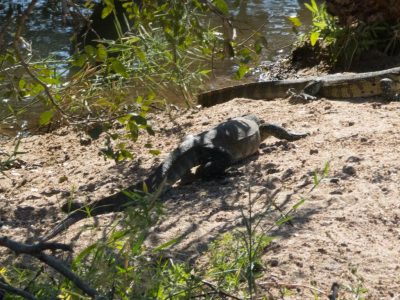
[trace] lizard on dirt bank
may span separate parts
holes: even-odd
[[[205,107],[208,107],[228,101],[234,98],[248,98],[258,100],[271,100],[277,98],[286,98],[289,92],[296,97],[299,96],[304,99],[314,99],[317,97],[322,97],[339,99],[365,97],[369,97],[381,95],[385,101],[400,101],[400,95],[395,92],[400,90],[400,67],[380,71],[351,74],[332,74],[323,76],[298,79],[277,80],[249,83],[223,88],[202,93],[198,95],[198,103]]]
[[[248,115],[226,121],[209,130],[196,135],[188,135],[179,146],[169,154],[166,158],[147,179],[124,190],[87,205],[74,203],[64,205],[63,210],[74,210],[45,236],[44,240],[50,239],[62,232],[75,223],[89,216],[93,216],[120,211],[130,205],[134,205],[134,200],[128,196],[135,192],[145,196],[144,190],[149,193],[155,193],[159,195],[167,188],[179,180],[195,166],[199,166],[196,173],[200,176],[210,176],[222,173],[231,165],[257,152],[261,142],[269,136],[273,136],[279,139],[294,141],[305,137],[309,134],[301,134],[291,133],[282,127],[264,122],[254,115]]]

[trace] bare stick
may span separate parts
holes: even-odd
[[[70,245],[68,245],[60,243],[48,243],[48,242],[32,244],[25,244],[14,241],[6,237],[0,237],[0,246],[3,246],[8,248],[12,250],[17,253],[22,253],[31,255],[32,254],[36,254],[39,252],[46,250],[59,250],[72,252],[72,249]]]
[[[6,283],[0,277],[0,294],[2,291],[2,290],[13,294],[18,295],[26,299],[33,300],[40,300],[33,295],[25,291],[12,286]],[[1,294],[0,295],[1,297]]]
[[[53,250],[58,249],[63,250],[70,251],[70,247],[66,245],[58,243],[40,243],[32,245],[17,242],[10,239],[6,237],[0,237],[0,245],[8,248],[18,254],[27,254],[32,256],[38,259],[54,269],[61,274],[67,278],[72,282],[80,289],[85,293],[91,297],[97,299],[101,299],[101,298],[97,291],[92,288],[74,273],[61,261],[52,256],[46,254],[41,251],[51,249]]]

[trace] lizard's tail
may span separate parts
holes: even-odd
[[[209,107],[218,104],[223,103],[235,98],[247,98],[257,100],[272,100],[276,98],[286,98],[287,96],[288,89],[291,88],[297,91],[301,91],[309,81],[304,79],[295,79],[293,80],[273,80],[262,82],[256,82],[243,84],[200,93],[197,98],[199,104],[205,107]]]
[[[284,128],[277,125],[265,123],[266,124],[261,124],[259,128],[260,128],[261,140],[265,139],[269,136],[273,136],[279,139],[282,139],[290,141],[295,141],[305,137],[309,135],[309,133],[292,133],[288,131]]]
[[[133,186],[117,193],[101,199],[101,200],[86,205],[78,203],[73,203],[72,206],[67,203],[63,205],[62,210],[68,212],[73,208],[74,210],[51,230],[48,234],[47,233],[41,241],[46,241],[54,237],[68,229],[72,225],[88,217],[92,217],[103,214],[120,211],[126,207],[129,206],[135,205],[135,195],[138,195],[139,197],[143,197],[145,193],[134,190]]]
[[[64,219],[58,224],[48,233],[42,238],[41,239],[42,242],[47,241],[51,239],[64,231],[72,225],[77,222],[85,218],[88,215],[83,215],[83,211],[79,210],[75,211]]]
[[[72,225],[77,222],[84,219],[89,216],[95,216],[112,212],[117,212],[122,210],[128,206],[136,205],[135,196],[142,198],[147,194],[151,194],[156,198],[170,185],[174,183],[178,180],[193,167],[207,162],[213,154],[214,150],[201,146],[193,146],[189,147],[189,144],[182,143],[181,146],[174,150],[157,168],[147,179],[117,193],[101,199],[90,204],[68,203],[63,206],[62,210],[68,212],[72,209],[75,209],[43,238],[44,242],[54,237],[66,230]]]

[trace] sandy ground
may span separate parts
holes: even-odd
[[[157,133],[155,137],[142,136],[137,144],[132,144],[130,149],[138,154],[134,161],[117,165],[112,161],[105,161],[98,153],[102,140],[95,141],[88,145],[81,144],[79,135],[64,127],[51,134],[28,137],[22,141],[19,166],[0,174],[0,233],[21,241],[36,239],[45,233],[64,216],[59,207],[68,197],[97,199],[114,192],[142,178],[168,154],[186,134],[196,134],[228,118],[253,113],[269,122],[280,124],[293,131],[310,133],[310,137],[294,142],[282,142],[270,137],[262,146],[259,153],[234,166],[225,178],[175,186],[161,198],[165,203],[165,214],[150,236],[147,244],[156,245],[181,235],[184,239],[170,250],[195,263],[202,259],[209,243],[222,233],[234,230],[242,225],[241,208],[247,209],[249,201],[249,186],[254,204],[253,210],[261,220],[262,228],[268,228],[279,215],[278,208],[264,214],[264,208],[272,194],[280,211],[287,211],[303,196],[306,200],[293,221],[270,233],[278,237],[263,255],[265,269],[260,282],[276,281],[298,285],[292,297],[298,299],[314,299],[308,289],[303,287],[313,285],[328,294],[333,281],[353,288],[362,287],[368,288],[367,299],[400,299],[400,194],[399,190],[400,180],[400,103],[383,104],[374,100],[345,102],[322,99],[308,104],[294,105],[283,99],[267,102],[242,99],[236,99],[227,103],[206,109],[173,113],[174,123],[165,116],[154,116],[152,122]],[[66,234],[62,234],[57,240],[65,242],[73,241],[78,249],[99,236],[89,231],[80,234],[83,224],[92,224],[91,219],[74,224]],[[316,189],[311,190],[313,172],[324,167],[327,162],[330,166],[329,174]],[[146,142],[152,142],[162,153],[158,158],[141,150]],[[5,249],[0,249],[1,263],[8,264],[12,258]],[[0,147],[7,152],[12,148],[12,141],[2,141]],[[110,215],[99,220],[99,224],[105,224],[114,217]]]

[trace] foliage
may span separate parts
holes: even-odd
[[[335,36],[337,36],[338,27],[336,25],[335,18],[327,13],[325,3],[323,3],[319,8],[315,1],[316,0],[311,0],[310,4],[304,3],[307,8],[312,14],[312,27],[310,35],[310,42],[313,47],[321,36],[328,44],[329,44],[335,41]]]
[[[12,153],[10,153],[4,152],[0,150],[0,157],[5,157],[0,159],[0,172],[3,173],[3,171],[7,170],[13,167],[18,161],[18,160],[17,156],[26,152],[23,152],[19,151],[19,147],[21,142],[22,135],[18,135],[16,140],[15,143]]]
[[[242,216],[245,229],[236,231],[224,234],[210,245],[209,256],[209,269],[207,275],[215,281],[218,286],[229,292],[239,293],[246,297],[253,299],[253,295],[257,295],[256,278],[261,275],[261,271],[265,271],[261,258],[275,237],[269,235],[273,229],[291,221],[298,208],[306,201],[302,199],[297,203],[286,213],[282,213],[271,226],[264,228],[261,224],[262,219],[253,217],[253,207],[254,203],[249,188],[249,199],[247,215],[242,211]],[[271,213],[271,209],[276,207],[273,198],[269,198],[267,206],[261,216]]]
[[[30,41],[21,35],[22,28],[27,25],[16,18],[15,38],[12,42],[0,52],[0,96],[4,99],[2,111],[9,113],[0,115],[0,123],[10,123],[26,119],[32,122],[32,111],[41,111],[40,116],[33,122],[41,126],[48,126],[56,121],[75,125],[89,132],[92,138],[98,138],[103,131],[108,136],[102,152],[108,157],[118,161],[132,158],[134,154],[129,152],[126,147],[126,140],[136,140],[142,133],[153,134],[151,126],[147,121],[149,111],[154,108],[163,109],[167,100],[184,99],[188,105],[194,104],[194,95],[207,75],[213,70],[214,59],[225,59],[229,54],[226,48],[234,51],[238,69],[234,78],[241,79],[250,69],[248,65],[249,61],[256,59],[262,48],[256,32],[245,44],[234,41],[227,3],[223,0],[204,1],[198,0],[179,0],[167,1],[162,4],[155,0],[143,0],[140,6],[131,1],[121,1],[125,18],[118,17],[117,0],[103,1],[102,18],[114,17],[114,25],[118,34],[115,40],[99,39],[87,44],[67,61],[60,61],[52,57],[38,59]],[[84,4],[90,9],[96,2],[89,0]],[[152,145],[148,145],[150,153],[158,153]],[[113,130],[119,127],[125,128],[124,132]],[[74,4],[73,9],[79,6]],[[125,33],[122,28],[128,29]]]
[[[218,286],[222,287],[229,291],[243,292],[243,284],[247,283],[251,293],[253,293],[253,289],[254,279],[259,275],[262,268],[261,256],[265,248],[269,245],[273,238],[262,234],[256,234],[252,236],[246,236],[243,231],[236,231],[232,233],[225,233],[210,246],[210,265],[209,276],[216,282]],[[251,239],[251,243],[247,243],[247,239]]]
[[[341,65],[348,68],[365,53],[371,50],[377,50],[388,55],[394,55],[398,54],[400,50],[399,29],[399,24],[392,25],[383,23],[374,23],[366,24],[361,22],[352,24],[344,27],[338,24],[338,19],[327,12],[325,3],[318,5],[315,0],[310,0],[310,3],[305,3],[305,5],[312,14],[312,26],[308,36],[302,36],[301,39],[308,42],[312,47],[319,46],[314,49],[323,53],[317,53],[322,57],[328,57],[328,62],[332,65]],[[295,30],[297,33],[297,27],[301,26],[301,21],[297,18],[288,18],[292,23]]]
[[[78,253],[72,262],[72,270],[108,299],[191,299],[195,298],[212,299],[232,298],[237,299],[259,299],[262,294],[258,289],[261,275],[265,276],[268,270],[263,264],[263,259],[273,238],[270,234],[272,230],[292,221],[296,212],[304,202],[303,198],[291,207],[286,213],[278,209],[273,198],[269,197],[264,212],[254,215],[254,205],[259,196],[253,196],[249,187],[249,200],[246,212],[242,211],[242,228],[223,234],[210,244],[205,265],[198,269],[186,262],[177,261],[167,255],[167,249],[181,240],[180,236],[156,247],[148,247],[145,242],[151,229],[162,214],[162,207],[151,197],[140,199],[137,206],[128,208],[122,220],[104,228],[103,239],[94,243]],[[0,268],[0,280],[29,292],[40,299],[89,299],[69,281],[43,267],[39,267],[35,264],[30,264],[29,267],[18,267]],[[352,267],[351,272],[354,278],[350,283],[339,287],[350,297],[342,299],[364,299],[366,291],[363,280],[357,273],[356,267]],[[296,285],[275,282],[274,288],[278,288],[281,296],[295,295]],[[312,190],[322,182],[329,172],[329,165],[327,162],[322,169],[315,171]],[[265,215],[271,216],[271,208],[280,214],[269,226],[261,225]],[[319,290],[312,286],[310,287],[314,299],[319,299]],[[5,299],[17,299],[15,295],[7,294]],[[274,299],[274,295],[268,298]]]
[[[351,277],[351,284],[347,284],[342,287],[348,292],[353,295],[355,299],[363,300],[367,299],[366,295],[368,291],[368,290],[364,285],[364,279],[358,274],[357,273],[357,267],[349,265],[349,269],[350,267]]]

